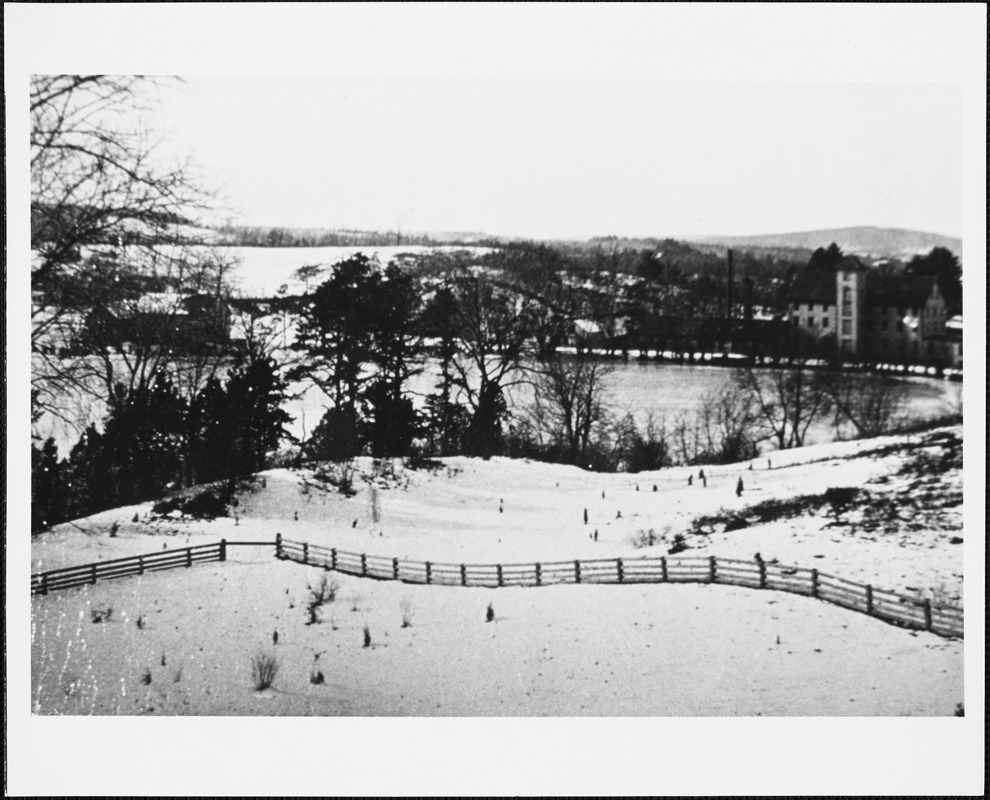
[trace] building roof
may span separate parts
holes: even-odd
[[[937,278],[933,276],[874,276],[867,284],[866,305],[881,307],[915,308],[925,305],[932,292],[937,282]]]
[[[844,257],[835,267],[836,272],[842,271],[845,272],[857,272],[868,271],[868,268],[855,256],[850,255]]]
[[[836,279],[834,273],[824,273],[804,270],[796,275],[784,298],[789,302],[802,302],[830,304],[834,305],[836,301]]]

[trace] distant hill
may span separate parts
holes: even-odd
[[[747,236],[723,236],[679,237],[688,242],[743,248],[796,248],[808,250],[825,247],[834,241],[844,252],[882,257],[909,258],[914,255],[928,253],[933,247],[945,247],[961,258],[962,252],[962,239],[906,229],[862,226],[790,233]]]

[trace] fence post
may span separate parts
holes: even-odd
[[[535,565],[536,569],[536,585],[541,587],[542,583],[542,568],[540,562]]]
[[[144,556],[138,556],[139,575],[144,575]]]
[[[466,567],[463,563],[460,566],[460,570],[461,586],[467,586],[467,582]]]
[[[814,567],[811,571],[811,591],[813,597],[818,597],[819,593],[819,577],[818,570]]]
[[[367,573],[367,567],[366,554],[362,553],[361,556],[361,575],[366,577]]]
[[[617,568],[618,582],[623,584],[624,580],[624,571],[623,562],[621,558],[616,560]]]
[[[394,581],[399,579],[399,560],[396,556],[392,559],[393,577]]]
[[[303,563],[308,565],[308,542],[304,542],[302,547],[303,551]]]
[[[497,583],[500,588],[504,585],[503,580],[503,569],[501,564],[496,565],[497,573]]]
[[[226,561],[226,539],[221,539],[219,550],[219,560],[222,562]]]
[[[767,585],[767,575],[765,562],[761,559],[758,559],[759,573],[759,586],[761,589],[765,589]]]
[[[47,572],[42,574],[41,589],[41,595],[48,595],[48,576]]]
[[[668,581],[668,572],[666,558],[661,556],[661,579],[664,583]]]
[[[869,616],[873,614],[873,590],[871,585],[866,585],[866,612]]]
[[[282,546],[282,538],[281,533],[276,533],[275,547],[276,549],[276,558],[283,559]]]
[[[932,612],[930,599],[925,598],[923,602],[924,617],[925,623],[925,631],[932,631]]]
[[[709,575],[708,577],[709,583],[714,583],[716,579],[716,560],[715,556],[709,556]]]
[[[431,583],[431,563],[428,561],[425,562],[426,578],[426,583],[429,584]]]
[[[192,563],[192,547],[186,549],[186,567],[191,567]]]
[[[574,564],[575,570],[575,582],[579,584],[581,583],[581,566],[579,560],[575,560]]]
[[[336,548],[331,548],[331,568],[335,571],[337,568],[337,553]]]
[[[95,585],[97,582],[97,565],[94,563],[91,568],[91,583]]]

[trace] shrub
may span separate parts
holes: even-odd
[[[111,620],[113,612],[112,606],[107,606],[105,607],[95,607],[90,610],[91,621],[94,623],[99,623]]]
[[[495,615],[494,613],[493,606],[490,602],[487,607],[486,614],[486,622],[490,622],[494,620]]]
[[[165,517],[177,509],[182,515],[202,520],[211,520],[216,518],[229,516],[228,505],[232,499],[232,494],[226,490],[208,489],[189,497],[173,497],[158,502],[153,505],[151,511],[152,515],[159,517]]]
[[[363,647],[368,649],[371,645],[372,641],[369,627],[366,624],[363,629]]]
[[[628,538],[633,547],[638,549],[653,546],[659,538],[653,529],[645,530],[639,529]]]
[[[150,668],[146,667],[142,673],[140,679],[142,684],[148,685],[152,682],[152,678]]]
[[[308,584],[309,598],[307,604],[308,624],[315,624],[319,621],[317,612],[320,607],[335,600],[339,589],[338,581],[328,578],[327,572],[322,572],[319,581],[316,585]]]
[[[256,691],[262,691],[272,686],[279,670],[279,663],[274,654],[263,652],[259,652],[251,659],[251,672],[253,684]]]

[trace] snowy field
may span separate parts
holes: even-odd
[[[272,558],[273,548],[232,548],[229,562],[110,581],[32,599],[32,709],[39,714],[466,716],[800,716],[951,716],[963,698],[963,642],[901,629],[809,598],[726,586],[656,585],[484,589],[409,585],[337,575],[337,599],[321,608],[320,623],[307,625],[307,588],[322,572]],[[397,469],[390,478],[374,477],[370,460],[361,462],[357,496],[346,497],[315,480],[311,470],[270,470],[240,492],[236,516],[208,522],[149,517],[150,504],[104,512],[35,538],[32,549],[32,572],[164,549],[226,540],[272,541],[277,532],[290,539],[376,555],[460,563],[506,563],[662,555],[697,516],[841,486],[865,487],[895,496],[910,489],[911,477],[897,474],[910,452],[868,453],[880,446],[909,440],[890,439],[832,444],[773,454],[772,460],[706,469],[706,487],[685,468],[638,474],[600,475],[569,467],[506,460],[447,459],[438,471]],[[686,533],[687,555],[774,559],[903,593],[960,602],[963,590],[961,505],[950,503],[926,528],[889,533],[831,526],[823,515],[781,520],[732,532]],[[272,689],[259,693],[252,688],[250,661],[259,651],[277,656],[281,669]],[[937,479],[942,494],[961,497],[961,474],[955,469]],[[636,547],[635,539],[650,529],[657,535],[654,547]],[[109,622],[92,623],[92,610],[113,608]],[[324,673],[324,684],[309,683],[314,668]],[[487,603],[492,602],[496,619],[485,622]],[[733,491],[740,476],[746,486],[741,498]],[[371,647],[362,647],[365,625],[372,636]]]
[[[766,773],[759,786],[824,785],[851,770],[902,774],[915,754],[949,765],[979,752],[982,682],[964,668],[964,653],[983,648],[980,639],[957,640],[900,628],[811,598],[721,585],[583,585],[490,589],[413,585],[329,573],[272,558],[273,548],[231,547],[228,560],[52,593],[30,600],[30,686],[15,702],[28,707],[33,741],[60,742],[66,763],[109,747],[131,756],[115,770],[115,779],[162,792],[179,779],[171,773],[150,781],[142,765],[163,750],[211,775],[220,752],[223,772],[243,792],[280,793],[286,786],[367,788],[391,780],[392,792],[403,792],[401,775],[439,772],[435,785],[451,787],[456,764],[480,764],[494,771],[478,788],[519,785],[485,756],[486,748],[544,768],[528,773],[527,786],[551,791],[566,766],[604,793],[613,782],[578,755],[586,750],[639,773],[680,776],[680,793],[702,785],[737,786],[740,774]],[[353,498],[325,489],[310,470],[270,470],[238,493],[237,516],[208,522],[149,516],[150,503],[106,512],[33,538],[30,571],[217,541],[291,539],[395,557],[483,563],[661,555],[696,516],[848,485],[898,497],[918,490],[904,467],[921,453],[939,454],[922,435],[805,447],[741,465],[706,468],[707,487],[682,468],[635,475],[600,475],[569,467],[506,460],[447,459],[438,471],[396,469],[393,477],[374,476],[371,461],[360,462]],[[892,534],[851,524],[838,528],[811,514],[726,533],[686,533],[687,555],[775,559],[904,593],[954,599],[964,597],[963,552],[982,531],[963,528],[963,507],[948,501],[940,511]],[[325,575],[338,583],[337,596],[307,625],[307,587]],[[250,661],[258,654],[274,656],[280,666],[271,689],[255,690]],[[962,470],[954,468],[937,478],[937,490],[950,499],[962,491]],[[808,746],[823,747],[820,778],[792,771],[813,761]],[[683,777],[710,764],[716,752],[720,770],[694,782]],[[659,536],[654,548],[633,546],[638,532],[653,529]],[[92,623],[92,611],[110,608],[110,620]],[[261,776],[262,783],[236,783],[239,774]],[[969,720],[953,716],[965,699]],[[740,475],[746,485],[741,499],[733,491]]]
[[[248,297],[273,297],[283,285],[291,295],[306,290],[307,284],[295,275],[302,266],[316,266],[328,268],[359,253],[378,260],[384,267],[402,254],[421,255],[434,252],[450,253],[464,251],[477,255],[489,252],[491,248],[472,246],[444,246],[401,245],[393,246],[290,247],[280,248],[232,246],[202,249],[206,252],[218,252],[234,264],[232,279],[235,289],[242,295]],[[310,290],[329,277],[329,269],[325,274],[310,281]]]

